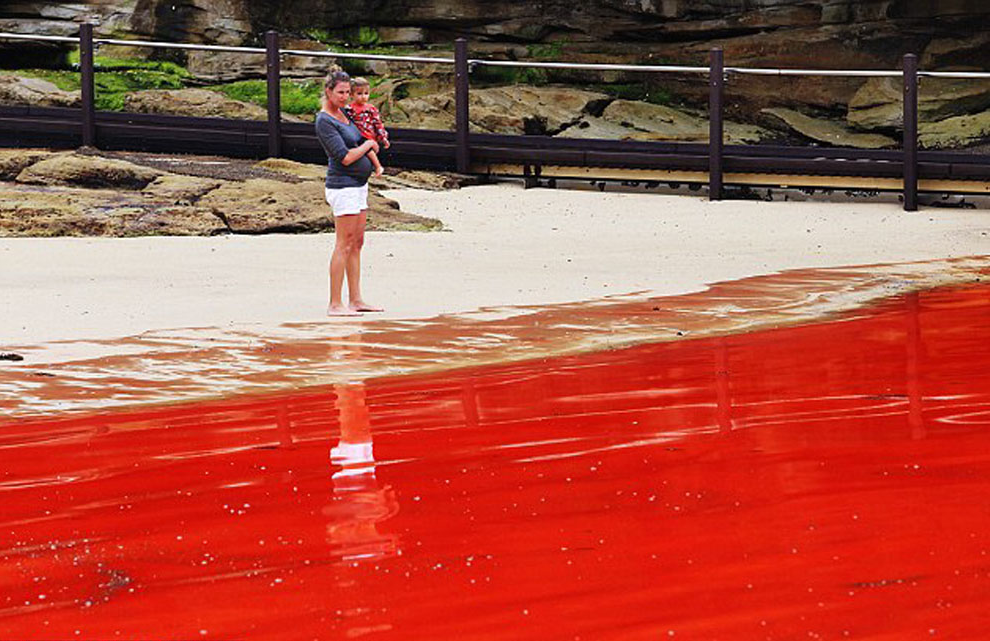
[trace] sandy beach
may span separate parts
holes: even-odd
[[[483,308],[588,300],[617,295],[662,296],[700,290],[709,284],[799,268],[862,265],[983,255],[990,252],[990,216],[986,211],[933,209],[906,214],[895,204],[798,202],[707,201],[696,197],[520,188],[512,183],[441,192],[408,190],[389,192],[405,210],[441,218],[448,231],[436,233],[370,233],[363,253],[366,297],[387,307],[385,315],[366,315],[367,320],[425,318]],[[118,338],[168,328],[269,326],[292,322],[325,321],[326,267],[333,234],[317,235],[231,236],[204,238],[149,237],[126,239],[0,239],[0,346],[31,345],[55,341]]]

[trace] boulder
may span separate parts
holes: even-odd
[[[142,191],[145,196],[155,201],[161,201],[173,203],[177,205],[190,205],[195,203],[204,195],[221,185],[222,181],[213,179],[177,174],[168,174],[160,176],[144,187]]]
[[[37,78],[24,77],[0,72],[0,105],[29,105],[55,107],[78,107],[80,103],[80,91],[63,91],[50,81]]]
[[[45,157],[39,161],[24,168],[16,177],[18,183],[45,185],[65,185],[92,188],[107,187],[128,190],[141,190],[164,173],[147,167],[120,160],[95,156],[70,153],[60,153]]]
[[[924,78],[919,86],[918,109],[920,122],[940,120],[949,117],[979,112],[990,107],[990,80]],[[862,129],[902,129],[903,101],[901,82],[900,78],[871,78],[859,89],[849,102],[847,120],[850,125]]]
[[[0,184],[0,236],[15,237],[89,236],[208,235],[226,232],[226,225],[208,209],[177,206],[151,206],[141,201],[139,193],[94,189],[80,189],[55,187],[41,188],[18,185]]]
[[[34,149],[0,149],[0,181],[13,181],[23,169],[39,161],[52,155],[50,151]]]
[[[316,232],[332,230],[333,226],[330,210],[324,199],[324,187],[321,181],[308,181],[300,183],[289,183],[267,179],[251,179],[241,182],[228,182],[208,193],[197,202],[199,206],[208,207],[226,222],[232,232],[250,234]]]
[[[135,92],[127,95],[125,99],[125,110],[130,112],[164,114],[172,114],[201,117],[212,117],[255,120],[266,120],[267,110],[257,105],[231,99],[218,92],[204,89],[189,88],[177,90],[148,90]]]
[[[942,149],[961,148],[984,142],[990,137],[990,110],[979,113],[952,117],[939,121],[919,123],[919,145],[924,148],[933,149]]]
[[[319,165],[303,163],[281,158],[268,158],[254,164],[254,167],[265,169],[301,179],[318,181],[324,179],[326,174],[327,169],[325,165]]]
[[[544,134],[553,135],[578,122],[584,114],[598,111],[610,100],[606,94],[562,87],[537,87],[524,85],[471,90],[470,95],[470,119],[473,126],[484,132],[511,134]],[[453,93],[449,91],[415,98],[406,98],[396,102],[391,114],[392,123],[406,127],[449,130],[454,128],[454,104]]]
[[[837,146],[870,149],[889,148],[898,146],[898,141],[880,134],[856,132],[852,130],[841,121],[814,118],[793,110],[784,108],[766,108],[760,112],[779,120],[795,132],[811,140]]]
[[[983,30],[967,36],[943,38],[935,38],[926,46],[920,60],[920,68],[930,70],[974,70],[979,71],[990,69],[990,32]]]
[[[602,119],[630,130],[625,137],[630,139],[641,140],[699,142],[707,142],[709,138],[709,123],[706,115],[701,115],[667,106],[635,101],[617,100],[608,105],[602,114]],[[771,134],[755,125],[748,125],[732,122],[726,122],[724,128],[726,143],[741,144],[758,142]]]
[[[585,114],[578,122],[559,133],[559,137],[583,139],[600,139],[613,140],[626,139],[633,135],[636,131],[630,127],[604,118]]]

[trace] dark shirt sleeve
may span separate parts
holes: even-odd
[[[318,118],[316,122],[316,130],[317,136],[328,157],[332,158],[338,162],[342,162],[349,150],[336,127],[326,118]]]

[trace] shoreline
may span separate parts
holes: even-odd
[[[129,338],[38,346],[24,350],[25,361],[0,366],[0,408],[7,416],[24,418],[219,400],[271,394],[300,389],[493,366],[616,349],[810,325],[849,318],[899,296],[948,287],[983,286],[990,281],[990,257],[903,264],[797,270],[715,284],[697,293],[653,298],[629,296],[554,305],[491,308],[421,320],[384,320],[372,323],[338,323],[330,334],[326,323],[293,323],[266,330],[240,331],[199,328],[150,332]]]

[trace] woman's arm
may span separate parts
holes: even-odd
[[[379,145],[374,140],[365,140],[362,144],[357,147],[351,149],[340,159],[341,165],[348,166],[367,154],[370,151],[379,152]]]

